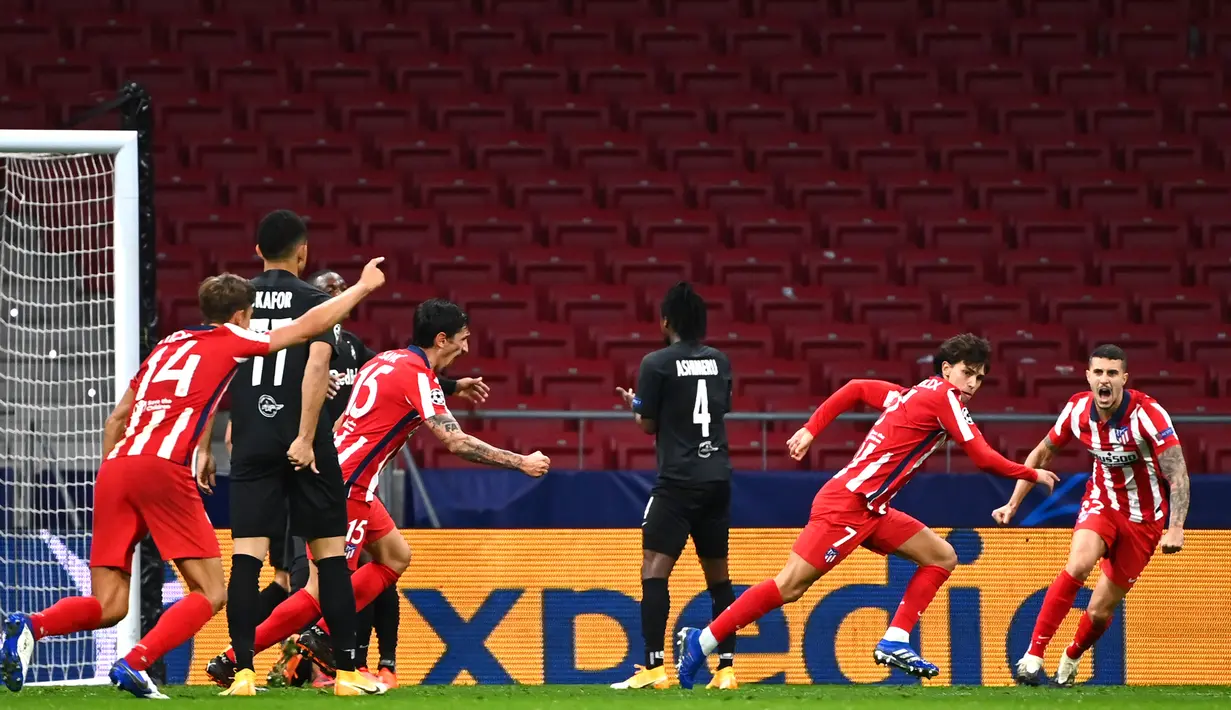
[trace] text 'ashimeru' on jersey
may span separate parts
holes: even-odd
[[[1168,488],[1158,465],[1158,455],[1180,443],[1169,415],[1155,399],[1137,390],[1125,389],[1120,407],[1106,422],[1101,421],[1096,411],[1093,397],[1088,390],[1071,397],[1047,436],[1054,446],[1061,447],[1075,439],[1089,451],[1094,460],[1090,479],[1087,485],[1083,509],[1106,507],[1125,515],[1133,522],[1161,522],[1165,520]]]
[[[869,509],[884,513],[890,501],[931,454],[950,439],[964,443],[983,437],[959,398],[959,390],[943,378],[932,377],[908,389],[888,392],[882,414],[868,433],[853,459],[826,485],[844,485],[846,489],[867,498]]]
[[[412,346],[408,348],[382,352],[360,368],[341,424],[333,438],[351,499],[370,501],[375,496],[381,468],[401,449],[406,440],[424,420],[442,414],[448,414],[444,392],[422,349]]]
[[[195,326],[178,331],[161,340],[130,382],[134,400],[123,438],[109,454],[109,459],[125,456],[153,455],[189,467],[206,423],[216,408],[238,366],[250,358],[269,355],[270,337],[265,333],[256,333],[228,323],[221,326]]]

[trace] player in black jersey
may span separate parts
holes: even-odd
[[[691,534],[711,597],[714,618],[735,599],[727,568],[731,469],[724,418],[731,408],[732,372],[727,355],[701,342],[706,333],[707,305],[689,284],[681,282],[669,289],[661,305],[661,328],[668,346],[647,355],[641,363],[636,392],[617,388],[642,430],[656,435],[658,477],[643,515],[642,605],[641,614],[647,661],[634,676],[611,687],[618,689],[667,688],[671,683],[663,664],[664,637],[670,608],[668,577]],[[734,637],[720,651],[719,669],[709,687],[734,690],[737,686],[733,668]]]
[[[228,694],[255,694],[256,683],[252,660],[255,632],[260,611],[258,577],[271,540],[287,532],[307,540],[318,570],[321,611],[332,631],[337,676],[335,694],[383,694],[385,686],[356,672],[355,653],[356,610],[345,552],[347,520],[344,485],[329,421],[324,413],[330,366],[341,328],[339,324],[309,343],[279,352],[275,357],[255,358],[240,366],[230,388],[232,403],[231,521],[234,546],[227,612],[236,672]],[[251,326],[256,331],[277,329],[330,297],[298,278],[307,260],[307,230],[302,220],[291,211],[280,210],[269,213],[258,226],[257,251],[264,261],[264,273],[251,280],[257,291]]]

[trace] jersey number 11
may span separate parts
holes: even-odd
[[[293,322],[293,318],[252,318],[250,322],[250,330],[259,333],[265,333],[288,325]],[[287,350],[282,349],[275,356],[275,361],[273,381],[273,386],[277,387],[282,385]],[[251,386],[261,386],[265,357],[253,357],[252,377]]]

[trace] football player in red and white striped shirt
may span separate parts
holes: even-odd
[[[112,683],[140,697],[163,698],[145,672],[156,659],[188,640],[226,603],[226,588],[217,539],[197,489],[193,462],[209,466],[208,440],[216,406],[240,363],[252,357],[264,356],[303,343],[329,329],[385,281],[377,259],[368,264],[355,288],[314,308],[285,327],[265,334],[248,331],[256,290],[248,280],[228,273],[208,278],[199,287],[199,301],[205,325],[177,331],[161,341],[143,363],[104,426],[104,457],[95,483],[91,561],[92,596],[65,598],[38,614],[12,614],[4,622],[5,643],[0,651],[0,674],[10,690],[21,690],[37,639],[114,626],[127,615],[133,549],[148,531],[164,558],[174,561],[191,593],[164,612],[156,626],[109,672]]]
[[[889,502],[930,455],[948,440],[955,440],[981,470],[1051,487],[1057,479],[1053,473],[1011,462],[992,449],[970,418],[964,404],[980,388],[991,358],[989,342],[968,333],[945,340],[934,357],[936,375],[908,389],[883,381],[859,380],[850,382],[823,403],[806,425],[787,442],[791,457],[801,461],[815,436],[839,414],[860,402],[884,410],[850,463],[824,485],[813,501],[809,523],[800,534],[782,572],[745,592],[705,630],[685,629],[680,633],[677,668],[682,687],[691,687],[692,676],[720,641],[772,610],[801,597],[823,575],[861,545],[882,555],[895,554],[919,564],[886,634],[873,653],[876,661],[919,677],[934,677],[940,670],[909,647],[910,632],[958,561],[951,545],[913,517],[889,507]]]
[[[1127,360],[1124,351],[1116,345],[1101,345],[1091,353],[1086,374],[1090,390],[1073,395],[1050,431],[1027,458],[1026,466],[1046,466],[1056,451],[1075,439],[1093,455],[1093,467],[1076,522],[1068,561],[1048,590],[1034,628],[1030,649],[1016,665],[1014,678],[1020,683],[1036,685],[1047,682],[1042,655],[1096,563],[1101,562],[1102,575],[1080,620],[1074,641],[1061,655],[1055,680],[1058,685],[1071,686],[1076,678],[1078,659],[1103,634],[1116,608],[1140,576],[1160,542],[1163,553],[1179,553],[1184,543],[1183,528],[1189,505],[1189,481],[1182,449],[1169,415],[1155,399],[1139,391],[1127,388]],[[1008,524],[1032,485],[1019,481],[1008,503],[992,513],[999,524]]]

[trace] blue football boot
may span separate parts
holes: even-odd
[[[873,655],[876,663],[896,668],[912,676],[923,678],[933,678],[939,674],[938,667],[922,658],[907,642],[895,642],[882,639],[877,645]]]

